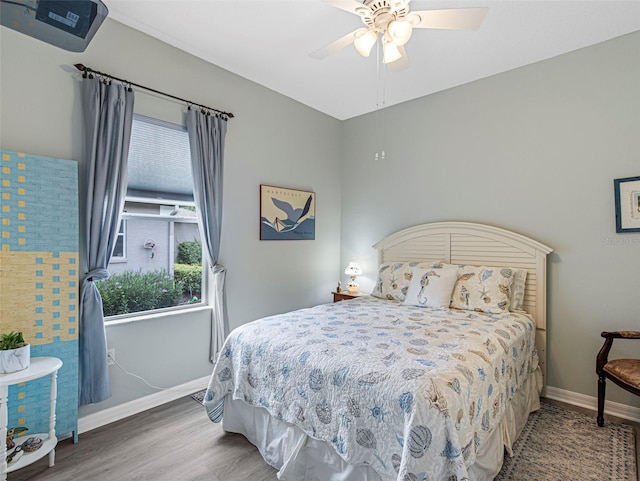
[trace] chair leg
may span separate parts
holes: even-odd
[[[600,374],[598,381],[598,406],[597,419],[597,423],[600,427],[604,426],[604,416],[605,390],[606,387],[605,382],[605,377]]]

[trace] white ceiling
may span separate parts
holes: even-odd
[[[411,10],[487,6],[489,10],[480,29],[475,31],[415,30],[406,48],[411,64],[408,69],[390,73],[377,61],[375,48],[369,58],[362,58],[351,45],[323,60],[312,59],[308,54],[362,26],[359,17],[316,0],[103,0],[110,10],[109,17],[338,119],[346,119],[502,72],[545,59],[629,33],[640,30],[640,0],[566,0],[560,1],[530,0],[413,0],[410,5]]]

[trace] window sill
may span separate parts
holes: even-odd
[[[212,310],[210,305],[205,304],[195,307],[181,307],[169,308],[160,312],[148,312],[138,315],[134,314],[130,314],[118,316],[113,316],[104,322],[106,328],[113,326],[131,323],[165,318],[171,316],[179,315],[188,313]]]

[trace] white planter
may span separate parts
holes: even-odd
[[[0,350],[0,374],[7,374],[23,370],[29,367],[30,363],[30,345],[28,344],[20,348],[8,350]]]

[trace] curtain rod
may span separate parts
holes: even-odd
[[[134,86],[151,92],[186,103],[189,107],[192,105],[208,110],[229,118],[234,118],[233,113],[223,111],[190,101],[164,92],[119,78],[112,75],[97,71],[82,64],[78,63],[74,65],[77,69],[85,74],[90,74],[92,73],[122,82],[131,86]]]

